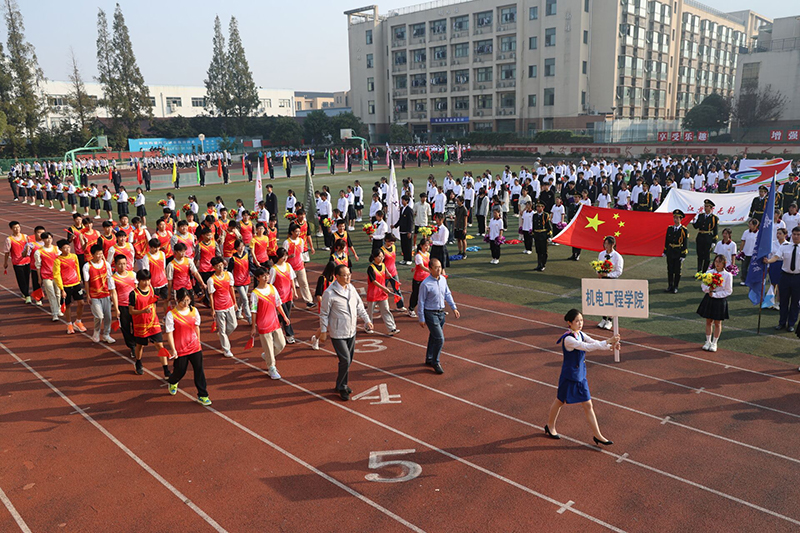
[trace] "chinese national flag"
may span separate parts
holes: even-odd
[[[245,164],[245,156],[243,156],[242,159],[242,175],[243,177],[246,173]]]
[[[143,183],[143,178],[142,173],[141,166],[139,162],[137,162],[136,166],[137,176],[137,180],[140,185]]]
[[[658,213],[642,211],[631,211],[596,207],[583,205],[573,219],[553,240],[560,244],[587,250],[598,251],[603,250],[603,239],[607,236],[614,236],[616,240],[616,250],[623,255],[658,257],[663,253],[666,231],[669,226],[673,225],[673,215],[669,213]],[[690,215],[684,218],[684,223],[694,217]]]
[[[112,167],[109,167],[108,181],[112,181],[113,180],[112,175],[113,171]]]
[[[217,169],[218,177],[222,177],[222,170],[221,159],[218,159],[218,167]]]

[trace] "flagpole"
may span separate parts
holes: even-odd
[[[760,329],[762,310],[763,303],[764,297],[764,285],[767,269],[765,264],[762,269],[763,271],[762,275],[761,288],[761,295],[759,304],[759,308],[757,328],[757,335],[760,335]]]

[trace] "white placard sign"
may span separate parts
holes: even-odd
[[[648,280],[613,279],[603,278],[583,278],[581,292],[582,306],[582,314],[608,317],[612,317],[614,336],[619,334],[618,317],[635,318],[649,318],[649,289]],[[619,350],[614,350],[614,362],[620,362]]]

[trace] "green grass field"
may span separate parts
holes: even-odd
[[[584,251],[579,262],[567,261],[572,252],[568,246],[550,246],[547,269],[544,273],[534,272],[537,255],[523,255],[523,245],[503,246],[500,265],[491,265],[488,245],[477,237],[468,241],[468,245],[481,246],[481,251],[469,254],[468,260],[454,262],[448,270],[450,286],[455,291],[558,313],[562,313],[573,307],[580,308],[580,278],[594,276],[588,261],[596,259],[596,252]],[[670,337],[703,344],[704,340],[704,321],[695,312],[702,297],[698,282],[693,279],[697,262],[692,243],[678,294],[666,294],[666,264],[663,258],[625,256],[624,278],[650,280],[650,319],[621,319],[622,326],[662,337],[660,344],[668,348]],[[761,335],[756,335],[758,311],[747,298],[746,288],[739,286],[736,279],[733,294],[729,299],[731,319],[725,322],[720,347],[800,364],[800,339],[784,331],[777,335],[773,328],[778,322],[778,311],[762,310]],[[205,203],[220,194],[228,207],[234,206],[237,198],[243,199],[248,207],[253,205],[254,188],[233,165],[230,184],[221,185],[213,169],[207,173],[207,187],[184,186],[175,194],[178,206],[184,204],[189,194],[196,194],[203,212]],[[398,184],[404,176],[413,178],[417,195],[423,191],[427,176],[432,172],[440,183],[448,169],[457,177],[469,170],[478,175],[488,168],[494,173],[501,172],[505,163],[480,162],[460,165],[397,169]],[[388,176],[388,171],[362,172],[354,168],[354,173],[318,174],[313,181],[317,190],[325,183],[336,196],[338,191],[358,178],[367,192],[381,176]],[[286,179],[282,168],[276,166],[276,180],[263,182],[273,184],[282,210],[288,188],[292,189],[301,201],[304,197],[304,166],[298,165],[293,168],[293,178]],[[361,262],[354,264],[354,271],[366,270],[370,246],[365,234],[358,227],[353,237]],[[164,197],[166,190],[154,190],[146,196],[151,219],[157,212],[156,201]],[[401,266],[400,275],[405,289],[411,286],[410,269]],[[516,237],[517,219],[512,214],[509,218],[510,236]],[[734,226],[734,237],[738,243],[745,225]],[[321,263],[326,257],[321,249],[311,260]],[[194,172],[182,175],[182,182],[194,181]],[[478,232],[476,223],[469,231],[473,235]],[[694,239],[695,233],[690,227],[690,239]],[[154,185],[161,176],[154,176]],[[449,251],[455,254],[455,245]]]

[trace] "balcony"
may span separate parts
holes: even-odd
[[[517,113],[515,108],[507,107],[499,107],[501,108],[497,108],[496,113],[497,116],[515,116]]]
[[[450,64],[453,65],[457,65],[468,64],[469,62],[469,58],[467,57],[453,57],[451,60]]]
[[[458,39],[467,38],[469,37],[469,31],[467,30],[454,30],[451,34],[450,40]]]
[[[473,89],[476,90],[480,91],[487,90],[492,90],[493,88],[493,84],[491,80],[488,81],[476,82],[473,85]]]
[[[395,89],[392,94],[393,94],[393,97],[398,97],[405,96],[409,93],[408,92],[406,88],[401,88],[403,89]]]
[[[407,42],[405,38],[400,40],[393,40],[392,43],[392,48],[402,47],[406,46]]]
[[[412,114],[412,120],[427,120],[427,112],[416,112]]]
[[[497,32],[500,33],[515,32],[517,27],[516,22],[511,22],[507,23],[502,23],[497,26]]]
[[[413,37],[409,39],[409,45],[422,44],[426,43],[426,38],[424,34],[424,32],[422,35],[418,36],[411,36]]]
[[[421,86],[417,87],[412,87],[409,94],[413,95],[426,94],[427,92],[427,87],[425,86]]]
[[[436,33],[432,33],[430,36],[429,42],[434,42],[443,41],[447,40],[447,36],[446,31],[441,31],[443,32]]]
[[[448,113],[446,109],[441,111],[433,111],[431,114],[431,118],[444,118],[448,117]]]
[[[431,61],[430,64],[431,67],[440,67],[447,66],[447,62],[446,58],[444,59],[436,59]]]
[[[425,70],[426,68],[426,63],[424,62],[416,62],[411,64],[410,70]]]
[[[490,108],[478,108],[473,111],[473,116],[480,117],[491,117],[492,115],[492,109]]]
[[[395,112],[394,115],[394,120],[396,121],[400,121],[407,120],[409,115],[407,111],[405,112]]]
[[[433,93],[438,93],[447,92],[447,86],[446,84],[442,84],[440,85],[432,85],[431,88],[430,92]]]
[[[393,65],[392,70],[393,73],[406,72],[407,70],[407,66],[406,62],[401,64],[397,64]]]
[[[516,81],[513,79],[509,79],[507,80],[498,80],[496,83],[496,87],[499,88],[512,88],[516,86]]]
[[[500,51],[497,55],[497,60],[505,60],[516,59],[516,51]]]

